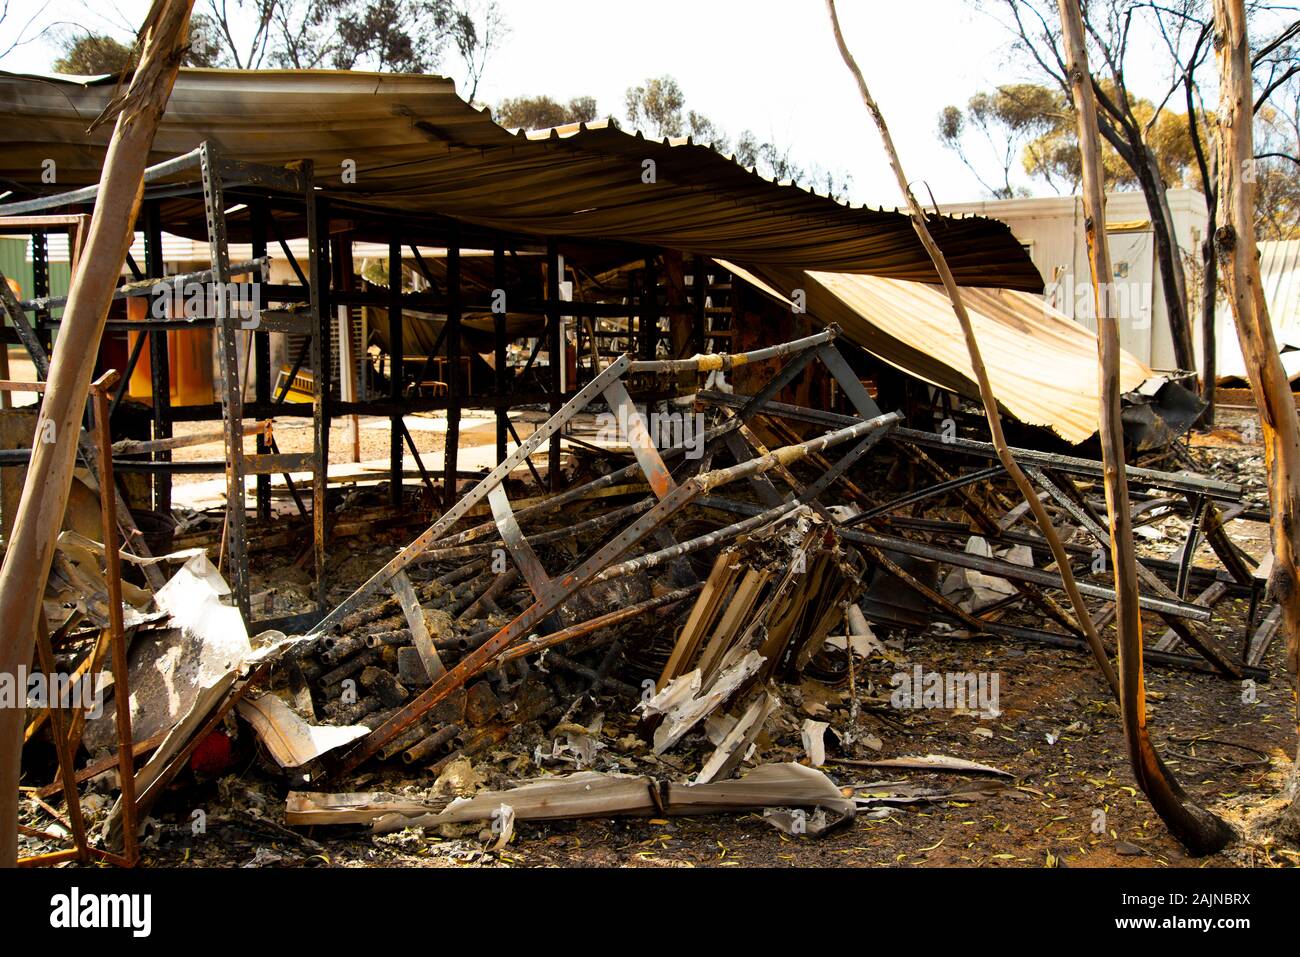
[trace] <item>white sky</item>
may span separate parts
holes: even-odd
[[[822,0],[498,0],[511,32],[489,64],[477,97],[488,104],[520,94],[546,94],[560,100],[583,94],[596,96],[601,111],[623,119],[624,90],[654,75],[673,74],[685,94],[687,106],[708,116],[734,138],[746,127],[762,138],[791,145],[794,160],[851,174],[851,199],[893,208],[901,198],[853,82],[836,49]],[[985,10],[998,11],[986,0],[839,0],[839,12],[846,39],[888,121],[905,168],[924,203],[927,185],[940,204],[984,198],[984,190],[954,155],[937,144],[937,114],[947,103],[962,104],[975,91],[1028,77],[1024,70],[1008,60],[1009,34]],[[149,0],[10,0],[9,19],[0,29],[7,36],[37,12],[37,26],[53,20],[126,39],[148,10]],[[59,52],[51,38],[20,46],[0,61],[0,70],[46,71]],[[459,79],[460,66],[453,58],[445,65],[448,74]],[[1150,95],[1139,81],[1130,85]]]

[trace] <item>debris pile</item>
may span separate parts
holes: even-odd
[[[226,583],[201,547],[173,552],[142,567],[176,567],[160,587],[124,582],[116,609],[102,544],[65,532],[47,598],[55,671],[95,672],[105,659],[116,611],[131,658],[102,714],[42,728],[61,708],[35,712],[27,738],[53,741],[62,770],[58,783],[33,791],[26,849],[41,852],[60,834],[62,815],[46,800],[70,795],[106,854],[132,854],[127,828],[149,833],[153,807],[182,772],[222,779],[242,760],[264,784],[227,786],[225,814],[284,836],[305,825],[365,825],[376,834],[483,824],[489,852],[505,846],[519,822],[591,817],[700,815],[752,811],[788,835],[817,835],[861,813],[877,817],[920,802],[959,800],[1003,787],[998,767],[943,755],[884,753],[880,735],[904,658],[898,636],[916,628],[960,638],[1001,636],[1069,649],[1084,647],[1078,625],[1056,600],[1044,539],[1002,487],[989,445],[903,428],[898,414],[882,414],[835,350],[834,331],[746,355],[613,363],[488,473],[305,633],[249,632]],[[1245,515],[1240,486],[1212,479],[1133,468],[1135,510],[1143,526],[1188,536],[1178,551],[1145,559],[1143,605],[1171,631],[1147,651],[1151,662],[1239,676],[1260,674],[1262,631],[1236,656],[1206,624],[1213,602],[1231,594],[1261,602],[1261,570],[1223,531],[1226,523]],[[697,393],[708,426],[697,458],[652,444],[624,383],[630,375],[677,376],[762,361],[783,363],[757,394]],[[1102,623],[1114,597],[1096,557],[1103,535],[1095,461],[1016,449],[1043,490]],[[528,456],[596,400],[630,421],[625,450],[608,452],[594,478],[546,497],[529,481]],[[860,412],[844,415],[775,402],[774,395],[813,359],[821,359]],[[135,793],[114,796],[122,694],[129,688]],[[986,783],[953,787],[844,777],[882,770],[979,774]],[[970,685],[970,714],[997,716],[983,686]]]

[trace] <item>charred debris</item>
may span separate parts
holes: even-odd
[[[815,835],[860,815],[952,796],[906,780],[866,785],[858,771],[946,769],[996,789],[1008,775],[988,764],[925,752],[882,754],[873,722],[888,721],[907,632],[1034,642],[1086,661],[1087,642],[1062,593],[1046,543],[963,398],[876,360],[831,324],[777,302],[704,255],[511,237],[455,223],[415,224],[445,242],[432,262],[412,243],[389,241],[386,289],[353,264],[347,231],[360,216],[313,194],[310,168],[265,169],[224,159],[207,143],[152,175],[195,174],[212,266],[167,279],[214,288],[248,277],[263,290],[254,310],[128,319],[127,302],[156,293],[147,274],[121,285],[109,326],[123,348],[102,356],[78,473],[88,520],[66,519],[47,591],[33,674],[46,676],[44,700],[28,697],[20,849],[30,863],[101,859],[129,865],[196,776],[225,776],[241,762],[263,795],[256,815],[238,797],[211,809],[270,835],[327,844],[332,825],[385,832],[481,824],[491,850],[509,842],[517,820],[757,813],[789,835]],[[1147,464],[1127,470],[1135,526],[1169,545],[1140,559],[1141,611],[1156,635],[1144,651],[1148,665],[1258,681],[1281,616],[1263,599],[1268,568],[1233,541],[1232,522],[1268,520],[1240,485],[1194,473],[1176,438],[1191,421],[1175,382],[1132,395],[1133,446]],[[1102,634],[1113,616],[1101,462],[1039,428],[1017,426],[1014,454],[1053,519]],[[169,332],[209,328],[220,363],[220,403],[174,409],[166,376]],[[329,465],[331,419],[383,415],[391,427],[389,470],[338,479]],[[60,301],[41,293],[22,301],[0,282],[6,313],[43,379]],[[253,257],[231,262],[228,210],[253,196],[297,196],[308,261],[293,256],[272,202],[237,214]],[[172,476],[189,470],[225,476],[226,505],[206,510],[174,506]],[[0,225],[78,237],[86,219],[17,205],[0,208]],[[145,205],[150,275],[159,276],[162,220],[184,221],[175,185]],[[462,413],[480,407],[495,430],[492,465],[466,467]],[[352,308],[383,316],[373,364],[348,359]],[[427,463],[407,428],[412,412],[446,423],[440,467]],[[1207,626],[1217,602],[1249,598],[1248,628],[1232,644]],[[35,423],[22,409],[4,411],[7,430],[29,430],[2,452],[5,476],[19,475]],[[331,369],[331,355],[364,373],[342,393],[311,385],[311,373]],[[959,711],[996,713],[996,690],[971,684],[936,691],[963,696]],[[280,451],[275,428],[283,416],[312,422],[307,450]],[[524,327],[489,306],[493,289],[518,286]],[[128,386],[145,354],[158,401],[132,402]],[[269,283],[270,240],[279,244],[299,282]],[[272,382],[270,336],[285,336],[293,355]],[[197,462],[171,453],[219,440],[223,460]],[[423,322],[425,360],[408,358],[412,317]],[[405,246],[425,292],[405,290]],[[40,384],[5,382],[6,391],[40,391]],[[172,433],[186,417],[212,425]],[[84,697],[57,693],[63,675]],[[76,199],[29,201],[63,208]]]

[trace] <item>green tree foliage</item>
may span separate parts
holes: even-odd
[[[974,94],[964,108],[949,105],[940,112],[937,133],[941,144],[955,152],[993,199],[1031,195],[1031,184],[1036,180],[1063,194],[1078,190],[1081,176],[1076,123],[1063,96],[1046,87],[1033,84],[1016,84]],[[1290,157],[1300,152],[1298,125],[1288,111],[1264,104],[1257,117],[1256,139],[1261,153],[1256,166],[1259,239],[1300,239],[1300,164]],[[1129,95],[1130,109],[1144,128],[1166,188],[1201,188],[1187,114],[1166,107],[1157,114],[1153,102]],[[1135,190],[1141,188],[1131,167],[1109,143],[1102,142],[1102,158],[1107,190]],[[1202,142],[1211,142],[1212,133],[1199,116]],[[1113,83],[1106,79],[1099,84],[1111,97],[1118,96]]]
[[[1289,31],[1281,34],[1275,39],[1266,37],[1254,59],[1257,94],[1256,121],[1255,125],[1257,209],[1256,218],[1260,240],[1300,239],[1300,21],[1296,21]]]
[[[271,67],[301,69],[329,68],[422,73],[438,72],[449,48],[456,53],[465,66],[464,89],[472,100],[490,54],[497,48],[508,31],[496,3],[485,0],[207,0],[193,19],[207,21],[206,37],[211,38],[210,62],[217,65],[247,70]]]
[[[217,25],[211,17],[202,13],[196,13],[191,16],[190,23],[189,45],[184,61],[184,65],[194,67],[217,67],[222,65],[221,45]]]
[[[1070,106],[1061,92],[1036,84],[1012,84],[972,95],[964,109],[948,105],[939,115],[938,136],[943,145],[954,151],[994,199],[1031,194],[1028,186],[1013,179],[1017,171],[1032,180],[1038,179],[1059,192],[1076,192],[1081,176],[1076,124]],[[1147,130],[1147,138],[1167,187],[1196,185],[1195,160],[1186,115],[1166,108],[1157,115],[1152,102],[1129,95],[1131,112]],[[1138,189],[1140,185],[1131,168],[1108,143],[1103,143],[1102,157],[1107,189]],[[1104,80],[1101,85],[1111,97],[1118,95],[1112,83]]]
[[[86,76],[121,72],[134,65],[134,53],[131,48],[108,36],[86,35],[65,41],[63,55],[53,62],[52,69],[58,73]]]
[[[565,104],[545,95],[508,98],[500,102],[494,111],[494,120],[508,129],[523,129],[528,130],[545,129],[575,123],[594,121],[598,115],[596,98],[589,96],[574,97]]]
[[[1031,145],[1053,131],[1063,127],[1068,116],[1068,108],[1060,94],[1042,85],[1025,83],[1000,86],[990,92],[979,92],[972,96],[964,109],[950,104],[939,115],[938,134],[941,142],[956,154],[994,198],[1009,198],[1029,192],[1025,187],[1013,184],[1012,175],[1022,154],[1025,167],[1029,166]],[[987,169],[976,153],[985,153],[993,158]],[[993,174],[993,163],[997,164],[998,172]],[[1039,161],[1035,152],[1034,163]]]
[[[658,138],[682,136],[685,126],[683,111],[685,100],[679,85],[673,77],[665,75],[661,77],[648,79],[644,84],[629,88],[625,95],[626,117],[632,126]]]
[[[626,116],[630,125],[655,138],[689,136],[696,143],[710,146],[719,153],[732,155],[737,163],[773,180],[795,182],[837,199],[847,195],[850,177],[844,172],[827,170],[816,164],[805,166],[793,160],[790,147],[761,139],[748,129],[737,137],[733,154],[731,139],[722,127],[703,114],[687,107],[684,93],[673,76],[665,75],[628,89],[625,95]]]
[[[1153,102],[1128,95],[1130,112],[1146,131],[1146,141],[1154,156],[1166,189],[1196,185],[1195,160],[1186,115],[1166,108],[1157,115]],[[1024,171],[1031,176],[1040,176],[1051,186],[1073,192],[1079,187],[1081,176],[1076,123],[1071,113],[1057,113],[1057,121],[1027,144],[1022,157]],[[1139,189],[1140,185],[1130,165],[1107,143],[1103,143],[1102,157],[1107,189]],[[1099,84],[1112,99],[1119,95],[1112,82],[1104,79]]]
[[[76,75],[95,75],[116,73],[132,68],[136,59],[135,49],[109,36],[93,34],[68,34],[61,39],[62,55],[53,62],[52,70],[57,73]],[[182,64],[194,67],[210,67],[219,65],[219,47],[213,21],[202,14],[191,17],[189,46]]]
[[[1292,111],[1265,105],[1256,116],[1256,221],[1259,240],[1300,239],[1300,158],[1300,97],[1298,88]]]

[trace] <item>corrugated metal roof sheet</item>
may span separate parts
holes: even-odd
[[[248,71],[182,70],[149,158],[152,164],[190,150],[206,138],[237,159],[272,164],[314,159],[321,184],[330,195],[375,207],[422,213],[436,212],[479,225],[541,236],[564,236],[643,243],[744,262],[874,274],[918,281],[937,278],[906,217],[898,212],[851,208],[793,185],[776,185],[706,147],[686,141],[652,141],[600,123],[538,135],[512,134],[457,97],[452,81],[440,77],[329,71]],[[77,82],[0,73],[0,177],[39,189],[42,159],[56,160],[60,189],[96,182],[110,125],[85,132],[116,90],[112,80]],[[1040,290],[1042,279],[1005,224],[981,218],[936,217],[932,229],[960,283]],[[329,175],[346,160],[356,161],[356,183],[330,185]],[[654,162],[654,182],[645,182],[646,160]]]
[[[1023,423],[1048,427],[1071,443],[1081,443],[1097,431],[1099,404],[1098,359],[1095,335],[1032,294],[1005,289],[965,288],[963,295],[999,405]],[[735,272],[784,302],[795,288],[805,289],[808,312],[823,322],[839,324],[848,338],[885,362],[934,385],[974,397],[979,397],[963,336],[943,286],[862,275],[811,271],[753,269],[729,265]],[[1132,391],[1153,375],[1153,371],[1130,353],[1123,352],[1120,375],[1122,392]]]

